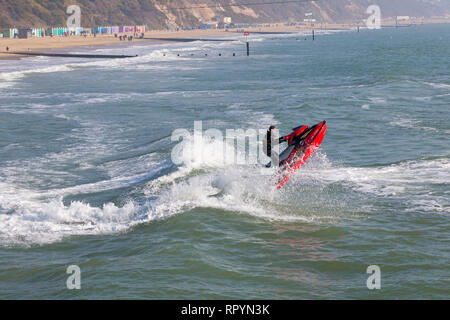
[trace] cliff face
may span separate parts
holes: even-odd
[[[450,12],[450,0],[333,0],[301,1],[294,3],[289,0],[282,4],[278,3],[284,0],[94,0],[0,0],[0,28],[13,26],[13,16],[18,27],[45,26],[58,26],[65,25],[66,17],[65,9],[70,5],[77,4],[82,8],[82,26],[115,25],[126,25],[147,24],[153,29],[166,27],[168,19],[180,26],[194,26],[213,19],[221,21],[223,17],[231,17],[234,22],[248,23],[255,22],[278,22],[303,20],[305,13],[312,12],[317,21],[326,22],[354,22],[368,16],[365,12],[368,6],[375,3],[381,7],[383,17],[391,17],[399,15],[406,15],[419,17],[442,16]]]

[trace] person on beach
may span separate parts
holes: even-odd
[[[283,142],[286,142],[287,140],[286,136],[283,136],[273,141],[274,137],[276,138],[275,134],[276,127],[272,124],[267,131],[263,142],[263,152],[269,157],[276,160],[277,163],[278,161],[278,156],[280,155],[272,150],[272,146],[274,146]],[[270,161],[266,166],[266,167],[270,167],[272,163]]]

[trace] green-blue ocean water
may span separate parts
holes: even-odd
[[[251,56],[246,58],[243,37],[235,36],[238,41],[225,43],[199,42],[176,44],[139,43],[132,46],[96,49],[97,53],[140,54],[133,59],[89,61],[43,57],[0,62],[0,298],[19,299],[115,298],[160,299],[448,299],[450,295],[450,187],[450,58],[450,25],[427,25],[401,28],[337,32],[318,32],[314,43],[309,35],[251,35]],[[195,121],[203,120],[203,129],[265,129],[273,123],[286,135],[295,126],[327,120],[328,130],[321,148],[280,191],[275,191],[272,176],[263,174],[259,166],[220,162],[223,146],[215,140],[202,140],[200,152],[171,139],[174,129],[193,131]],[[81,290],[66,289],[67,266],[78,265],[81,269]],[[381,290],[369,290],[366,284],[369,265],[379,265],[381,272]],[[176,164],[171,155],[177,145],[185,162]]]

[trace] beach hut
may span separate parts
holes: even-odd
[[[5,38],[10,38],[10,29],[5,29],[7,30],[4,30],[0,33],[2,33],[2,37]]]
[[[124,26],[124,31],[122,32],[129,33],[134,33],[135,31],[135,27],[133,26]]]
[[[22,28],[18,30],[18,35],[19,39],[27,39],[32,37],[32,29],[28,28]]]
[[[33,28],[32,31],[32,36],[35,37],[43,37],[45,33],[44,29],[40,28]]]
[[[93,33],[95,34],[102,35],[107,34],[109,30],[108,27],[95,27],[97,28],[93,28]]]
[[[136,26],[135,31],[135,32],[140,33],[145,33],[146,29],[145,25],[141,25],[143,26]]]
[[[68,34],[68,28],[60,27],[55,27],[57,28],[52,28],[52,32],[53,36],[65,36],[63,35]]]
[[[84,30],[82,27],[78,27],[74,28],[70,28],[67,30],[69,33],[69,35],[76,35],[78,36],[83,34]]]
[[[5,29],[3,32],[3,37],[6,38],[17,38],[18,36],[18,29]]]

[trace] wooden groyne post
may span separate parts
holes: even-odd
[[[244,35],[246,38],[246,42],[247,56],[251,55],[250,54],[249,43],[248,39],[249,33],[250,32],[246,31],[245,30]]]

